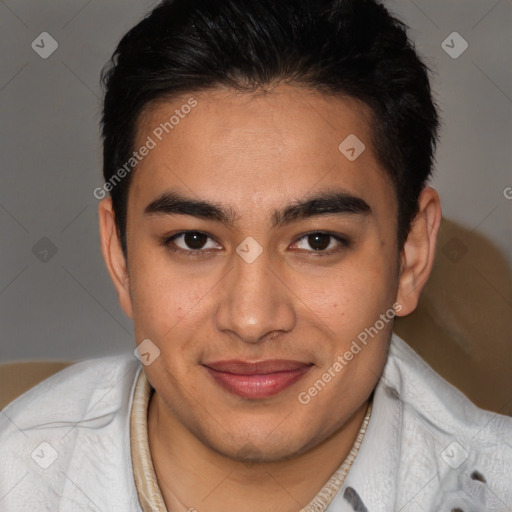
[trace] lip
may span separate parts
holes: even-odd
[[[304,376],[311,369],[312,364],[288,360],[269,360],[253,362],[234,360],[204,363],[203,365],[216,382],[226,390],[242,398],[255,399],[267,398],[276,395],[292,385]]]

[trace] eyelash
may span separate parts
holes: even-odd
[[[336,240],[341,246],[333,249],[316,251],[312,250],[308,251],[299,249],[298,252],[306,252],[316,257],[322,257],[331,255],[339,252],[344,249],[351,247],[351,241],[347,238],[328,231],[312,231],[300,235],[292,245],[296,244],[306,237],[313,235],[323,235],[328,236]],[[163,238],[162,243],[170,251],[193,258],[197,258],[216,250],[218,249],[209,249],[205,250],[201,249],[193,250],[184,250],[172,244],[173,241],[181,236],[188,234],[198,234],[203,235],[214,241],[214,239],[206,233],[199,231],[182,231],[171,236]]]
[[[201,231],[183,231],[171,236],[163,238],[163,245],[167,247],[167,249],[173,252],[187,256],[187,257],[196,258],[200,257],[212,251],[212,249],[208,250],[201,249],[197,250],[184,250],[172,244],[173,240],[183,235],[190,234],[198,234],[203,235],[207,237],[212,240],[215,240],[209,235]]]
[[[333,255],[351,247],[351,242],[348,238],[332,232],[326,231],[312,231],[299,235],[297,239],[293,244],[294,245],[306,238],[312,235],[322,235],[327,236],[335,240],[339,243],[339,246],[332,248],[328,250],[298,250],[301,252],[306,252],[316,257],[324,257]]]

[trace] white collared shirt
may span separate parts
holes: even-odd
[[[479,409],[462,394],[438,375],[397,335],[393,333],[387,362],[374,393],[370,420],[356,456],[341,486],[327,508],[327,512],[491,512],[512,512],[512,418]],[[59,512],[90,511],[113,512],[142,512],[140,499],[141,483],[136,487],[131,449],[130,423],[137,383],[141,386],[140,364],[131,354],[85,361],[69,367],[41,383],[7,406],[0,414],[0,512]],[[155,477],[147,473],[145,482]],[[317,496],[326,490],[327,483]]]

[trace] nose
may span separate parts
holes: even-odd
[[[270,339],[276,334],[291,331],[296,323],[296,316],[292,300],[293,294],[284,281],[283,271],[270,266],[270,262],[264,251],[255,261],[248,263],[237,254],[233,256],[233,269],[226,275],[226,280],[223,284],[223,292],[215,316],[216,328],[222,332],[232,332],[242,341],[248,343],[257,343],[266,339]]]

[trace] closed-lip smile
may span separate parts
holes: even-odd
[[[306,374],[313,365],[309,363],[291,360],[274,360],[251,361],[229,360],[203,363],[203,365],[216,382],[226,390],[243,398],[252,399],[259,399],[266,398],[276,395],[296,382]]]

